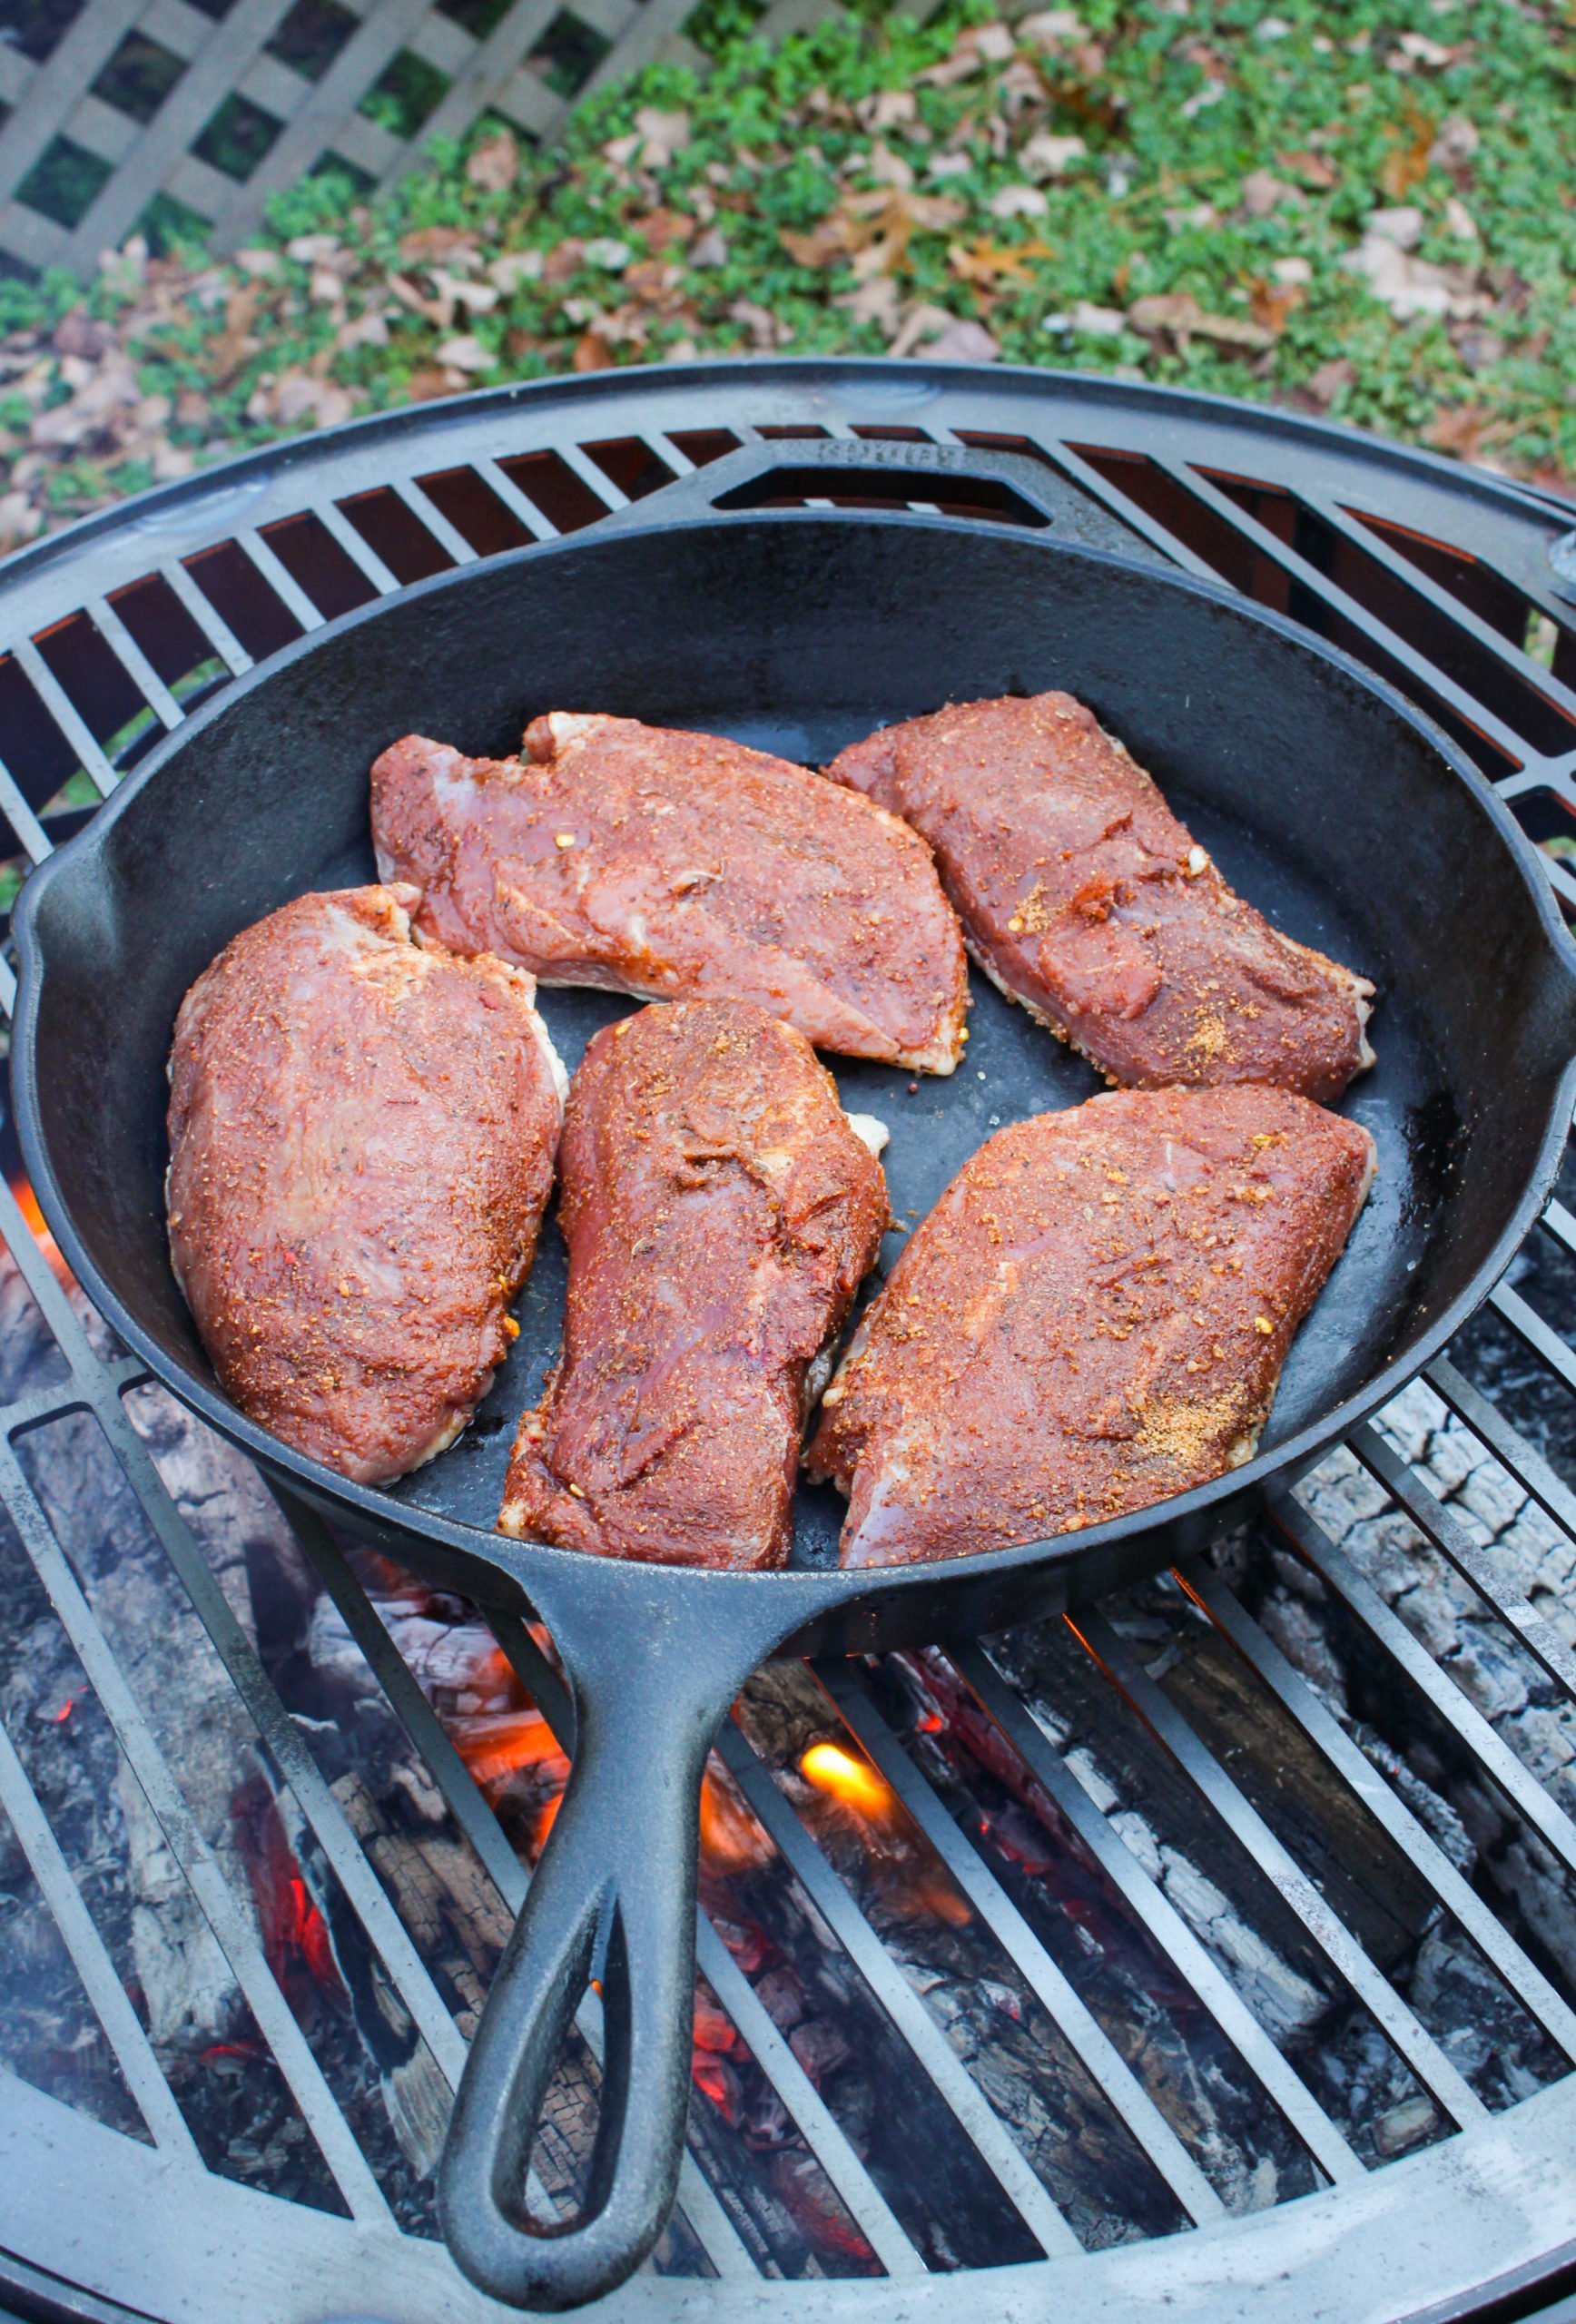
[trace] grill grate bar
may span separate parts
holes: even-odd
[[[580,481],[584,483],[609,513],[616,512],[631,505],[628,497],[606,472],[576,443],[563,439],[556,448],[559,456]]]
[[[724,1722],[715,1748],[744,1792],[749,1807],[965,2132],[986,2165],[1048,2256],[1074,2256],[1082,2248],[1044,2187],[938,2027],[759,1758],[731,1719]]]
[[[185,714],[111,605],[103,596],[89,597],[84,609],[149,706],[168,732],[181,724]]]
[[[146,2034],[133,2007],[6,1729],[0,1724],[0,1803],[20,1844],[138,2109],[160,2150],[201,2170],[201,2156],[165,2080]]]
[[[702,1912],[697,1914],[697,1965],[751,2052],[773,2085],[832,2186],[890,2277],[912,2279],[929,2272],[855,2151],[715,1929]]]
[[[1490,1302],[1511,1328],[1572,1394],[1576,1394],[1576,1357],[1544,1319],[1520,1295],[1502,1281],[1490,1295]]]
[[[1177,1575],[1180,1583],[1205,1610],[1418,1872],[1504,1982],[1574,2063],[1576,2060],[1576,2014],[1528,1957],[1272,1640],[1226,1587],[1196,1561]]]
[[[1559,1526],[1576,1538],[1576,1493],[1565,1485],[1544,1459],[1446,1359],[1441,1357],[1429,1368],[1426,1377],[1441,1397],[1510,1474]]]
[[[121,780],[98,742],[30,638],[18,639],[12,650],[18,664],[67,742],[77,753],[82,766],[103,797],[108,798]]]
[[[1487,2119],[1482,2102],[1364,1951],[1362,1946],[1142,1665],[1131,1649],[1099,1614],[1091,1614],[1069,1624],[1177,1763],[1178,1767],[1268,1879],[1437,2105],[1461,2127]]]
[[[392,478],[390,488],[421,527],[446,550],[458,566],[478,562],[477,552],[414,478]]]
[[[1235,502],[1194,465],[1157,452],[1152,456],[1157,467],[1316,598],[1403,668],[1426,701],[1430,696],[1446,704],[1461,718],[1494,744],[1514,766],[1524,768],[1542,755],[1459,683]]]
[[[0,1492],[22,1541],[163,1834],[354,2218],[391,2226],[385,2200],[300,2028],[295,2022],[216,1859],[205,1840],[29,1485],[10,1443],[0,1444]]]
[[[1143,2085],[935,1792],[916,1769],[852,1669],[826,1659],[814,1664],[816,1676],[844,1721],[1048,2014],[1083,2067],[1195,2225],[1224,2217],[1226,2207]]]
[[[400,586],[397,577],[331,497],[325,494],[311,501],[311,512],[380,596],[395,593]]]
[[[333,1793],[278,1695],[126,1413],[115,1389],[103,1381],[80,1325],[41,1261],[8,1192],[0,1202],[0,1226],[84,1391],[82,1401],[96,1418],[268,1750],[272,1757],[437,2063],[452,2088],[463,2066],[466,2045]],[[19,1236],[31,1246],[31,1258],[17,1246]]]
[[[253,660],[182,564],[173,558],[162,561],[155,568],[159,576],[172,590],[213,650],[215,655],[225,663],[232,676],[241,676],[253,666]]]
[[[520,489],[493,458],[475,457],[469,465],[537,542],[561,537],[559,530]]]
[[[1045,448],[1068,477],[1128,527],[1140,535],[1182,570],[1200,579],[1218,584],[1220,577],[1214,567],[1104,478],[1075,447],[1064,440]]]
[[[0,760],[0,813],[4,814],[16,838],[34,865],[53,852],[53,845],[4,762]]]
[[[1570,1868],[1576,1871],[1576,1826],[1383,1599],[1291,1494],[1276,1494],[1269,1504],[1269,1514],[1310,1566],[1335,1590],[1455,1733],[1518,1812]]]
[[[306,633],[322,627],[325,619],[270,546],[254,527],[239,527],[233,538],[249,557],[266,583]]]
[[[321,1517],[306,1503],[276,1483],[270,1483],[304,1552],[333,1601],[395,1712],[505,1903],[517,1915],[526,1896],[527,1874],[468,1769]]]
[[[1382,532],[1361,524],[1334,495],[1304,496],[1300,496],[1312,512],[1364,554],[1382,565],[1410,589],[1502,663],[1516,676],[1554,705],[1576,718],[1576,694],[1525,652],[1524,646],[1491,624],[1421,567],[1404,556]]]
[[[1364,2167],[1344,2136],[1298,2077],[1188,1925],[1108,1821],[1024,1702],[978,1646],[957,1644],[947,1648],[948,1658],[991,1719],[1183,1978],[1191,1987],[1303,2142],[1325,2176],[1334,2183],[1364,2178]]]
[[[1459,1518],[1431,1492],[1388,1446],[1370,1423],[1355,1428],[1347,1440],[1353,1452],[1451,1565],[1516,1636],[1552,1679],[1576,1699],[1576,1657],[1524,1596],[1499,1577],[1490,1559],[1479,1548]]]

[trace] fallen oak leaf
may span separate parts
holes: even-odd
[[[460,334],[446,340],[435,350],[435,359],[447,368],[468,373],[479,373],[494,367],[497,356],[472,334]]]
[[[1339,182],[1338,172],[1323,156],[1311,151],[1278,153],[1276,157],[1279,165],[1305,188],[1315,191],[1328,191]]]
[[[833,299],[832,305],[849,315],[851,320],[857,324],[872,323],[890,340],[901,326],[900,295],[896,282],[891,276],[879,275],[856,284],[852,290]]]
[[[1000,245],[982,239],[970,245],[955,241],[948,246],[949,268],[959,279],[989,290],[998,289],[1003,281],[1020,281],[1029,279],[1031,258],[1054,256],[1053,247],[1037,239],[1013,245]]]
[[[1037,182],[1063,175],[1074,162],[1084,158],[1088,152],[1086,141],[1079,135],[1059,135],[1040,129],[1030,136],[1019,153],[1018,160],[1027,177]]]
[[[466,162],[465,173],[468,182],[482,192],[505,192],[513,187],[517,178],[521,155],[517,142],[507,127],[501,127],[479,141]]]
[[[1155,294],[1138,299],[1128,310],[1127,321],[1144,336],[1170,338],[1183,350],[1194,337],[1222,346],[1258,351],[1273,346],[1273,334],[1265,326],[1246,319],[1212,314],[1201,309],[1191,294]]]
[[[1004,221],[1016,217],[1044,217],[1049,212],[1049,199],[1038,187],[1028,184],[1016,184],[1001,188],[988,200],[987,208],[993,217]]]
[[[453,319],[452,303],[446,299],[430,299],[424,295],[409,279],[399,273],[390,273],[387,279],[387,287],[398,301],[411,312],[439,329],[448,329]]]
[[[648,106],[638,109],[633,124],[641,141],[638,150],[639,165],[650,171],[664,168],[691,143],[691,117],[686,109],[666,111]]]
[[[919,344],[914,350],[921,359],[937,362],[983,363],[1000,359],[1000,345],[986,327],[975,320],[949,317],[942,330]]]

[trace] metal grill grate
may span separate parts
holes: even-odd
[[[1490,2278],[1547,2276],[1576,2237],[1576,1812],[1575,1362],[1567,1265],[1576,1219],[1558,1201],[1490,1308],[1428,1375],[1428,1443],[1405,1400],[1271,1512],[1253,1538],[1098,1613],[941,1654],[814,1667],[795,1702],[746,1706],[717,1743],[781,1893],[833,1959],[894,2122],[856,2121],[717,1903],[699,1918],[699,1972],[774,2102],[837,2233],[797,2280],[720,2160],[698,2095],[675,2234],[609,2311],[638,2316],[899,2318],[922,2275],[988,2315],[1135,2316],[1162,2295],[1213,2318],[1255,2292],[1278,2311],[1370,2317],[1463,2312]],[[571,531],[743,441],[804,434],[995,441],[1038,454],[1185,569],[1221,575],[1384,669],[1458,737],[1541,840],[1576,812],[1576,631],[1546,556],[1566,517],[1557,504],[1482,476],[1283,417],[1084,379],[810,365],[723,366],[470,399],[270,452],[96,518],[0,568],[0,805],[19,865],[44,854],[184,709],[302,631],[429,572]],[[54,2314],[257,2319],[495,2317],[426,2235],[400,2230],[387,2186],[258,1934],[30,1461],[29,1443],[70,1415],[90,1415],[213,1649],[300,1829],[448,2091],[465,2058],[461,2014],[311,1724],[294,1714],[150,1446],[134,1364],[94,1340],[14,1195],[0,1191],[0,1230],[57,1353],[52,1375],[0,1410],[0,1497],[30,1570],[320,2158],[331,2195],[288,2203],[207,2167],[91,1897],[28,1777],[29,1737],[0,1731],[0,1802],[146,2132],[134,2137],[0,2072],[0,2280]],[[517,1912],[528,1875],[352,1565],[320,1520],[289,1508],[300,1546],[490,1896]],[[954,1901],[951,1986],[886,1908],[869,1847],[810,1813],[783,1734],[832,1736],[882,1780],[904,1875]],[[1328,1992],[1384,2063],[1385,2144],[1328,2039],[1296,2036],[1198,1884],[1197,1864],[1315,1993]],[[1403,1969],[1444,1931],[1532,2062],[1511,2087]],[[1164,2019],[1263,2120],[1259,2176],[1234,2169],[1177,2093]],[[491,1623],[502,1654],[566,1747],[573,1719],[560,1680],[523,1623]],[[905,2137],[958,2176],[982,2240],[966,2251],[936,2228],[946,2204],[902,2165]],[[1148,1966],[1156,2018],[1139,2041],[1101,1977],[1122,1946]],[[1010,2024],[1025,2084],[955,2006],[966,1973]],[[1061,2152],[1033,2092],[1039,2068],[1082,2125]],[[1061,1843],[1059,1869],[1014,1841],[1013,1801]],[[1090,2224],[1102,2167],[1133,2191],[1118,2226]],[[1401,1541],[1433,1593],[1422,1612],[1384,1561]],[[579,2027],[593,2059],[601,2035],[592,1995]],[[1576,881],[1553,854],[1549,877],[1576,904]],[[1500,1695],[1480,1677],[1492,1637]]]

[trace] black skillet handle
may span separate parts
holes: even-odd
[[[603,519],[599,531],[664,528],[686,518],[770,508],[775,503],[841,497],[901,508],[917,503],[1016,523],[1084,545],[1161,563],[1148,545],[1042,459],[999,447],[864,438],[781,438],[744,445]]]
[[[570,1783],[496,1977],[460,2086],[440,2168],[438,2193],[445,2238],[459,2267],[487,2294],[508,2304],[555,2312],[605,2295],[625,2280],[655,2244],[673,2203],[684,2145],[691,2064],[699,1789],[711,1739],[743,1681],[793,1625],[793,1593],[773,1590],[783,1577],[714,1577],[582,1556],[565,1561],[575,1568],[559,1605],[545,1595],[535,1570],[531,1591],[576,1681],[576,1736]],[[584,2210],[567,2226],[532,2219],[526,2201],[527,2167],[543,2100],[572,2017],[592,1977],[601,1987],[606,2039],[598,2127]]]

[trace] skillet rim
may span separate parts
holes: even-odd
[[[648,521],[624,511],[622,522],[521,547],[484,560],[487,573],[618,546],[634,537],[763,524],[886,527],[1018,539],[1033,549],[1140,576],[1204,600],[1311,655],[1381,702],[1428,745],[1486,819],[1490,836],[1507,849],[1545,941],[1550,967],[1563,976],[1571,1046],[1555,1084],[1535,1161],[1509,1218],[1466,1285],[1394,1364],[1386,1364],[1345,1402],[1271,1450],[1204,1484],[1103,1523],[1010,1547],[896,1565],[744,1572],[640,1563],[642,1572],[680,1572],[695,1584],[772,1587],[786,1623],[790,1597],[807,1600],[801,1623],[952,1581],[960,1586],[1052,1572],[1162,1526],[1177,1530],[1306,1467],[1416,1377],[1481,1305],[1542,1213],[1563,1156],[1576,1102],[1576,948],[1527,836],[1503,800],[1448,734],[1390,681],[1312,631],[1216,581],[1069,539],[1054,530],[1018,535],[978,520],[896,508],[717,509],[704,506],[660,517],[657,494]],[[291,1448],[164,1354],[99,1273],[59,1193],[38,1103],[37,1028],[49,963],[35,925],[53,887],[82,875],[114,828],[171,762],[234,705],[327,643],[411,602],[465,584],[478,568],[459,565],[352,610],[302,635],[232,682],[162,740],[81,831],[30,873],[12,915],[20,964],[10,1063],[21,1153],[42,1212],[86,1296],[154,1377],[266,1470],[282,1471],[312,1499],[347,1506],[379,1532],[456,1551],[528,1587],[531,1567],[546,1560],[542,1579],[584,1571],[585,1552],[488,1531],[353,1482]]]

